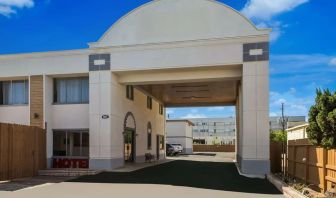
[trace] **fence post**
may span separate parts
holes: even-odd
[[[324,147],[323,149],[322,164],[323,171],[322,172],[322,189],[323,193],[326,192],[327,188],[327,183],[326,178],[327,174],[327,170],[326,166],[328,161],[327,159],[328,155],[327,157],[327,151]]]
[[[306,149],[306,154],[305,169],[305,183],[308,184],[309,182],[309,147],[307,144]]]
[[[292,161],[293,167],[293,177],[296,177],[296,161],[297,163],[296,159],[297,161],[296,156],[296,149],[297,151],[296,143],[294,143],[293,146],[293,163]]]

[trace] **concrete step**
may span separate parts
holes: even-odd
[[[67,177],[74,177],[88,175],[95,175],[103,171],[99,170],[83,169],[47,169],[45,170],[39,170],[38,173],[39,176],[50,176]]]

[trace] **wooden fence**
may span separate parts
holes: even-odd
[[[309,143],[307,139],[300,140],[294,140],[288,142],[287,165],[287,172],[289,175],[301,180],[308,184],[311,184],[314,189],[324,192],[331,187],[336,184],[336,149],[329,150],[319,147],[314,146]]]
[[[193,152],[235,152],[235,145],[200,145],[194,144],[193,147]]]
[[[271,172],[274,173],[280,173],[282,170],[282,162],[283,150],[282,152],[283,147],[283,143],[281,142],[270,142],[270,160]]]
[[[38,170],[46,168],[46,135],[45,130],[37,127],[11,124],[6,124],[0,123],[0,181],[13,179],[17,178],[28,177],[36,175]]]

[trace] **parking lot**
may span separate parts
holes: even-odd
[[[230,162],[231,158],[231,154],[218,154],[216,155],[202,154],[197,155],[179,156],[169,159],[166,163],[150,166],[129,172],[125,171],[119,172],[105,172],[92,176],[85,176],[69,180],[65,182],[44,185],[12,192],[8,192],[0,191],[0,197],[41,197],[45,196],[49,198],[58,197],[72,195],[76,197],[98,197],[115,196],[132,197],[136,196],[145,197],[172,197],[170,196],[185,197],[282,197],[281,193],[270,183],[264,179],[254,179],[241,176],[238,172],[234,163]]]

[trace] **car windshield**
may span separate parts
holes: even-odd
[[[174,146],[181,146],[181,144],[171,144]]]

